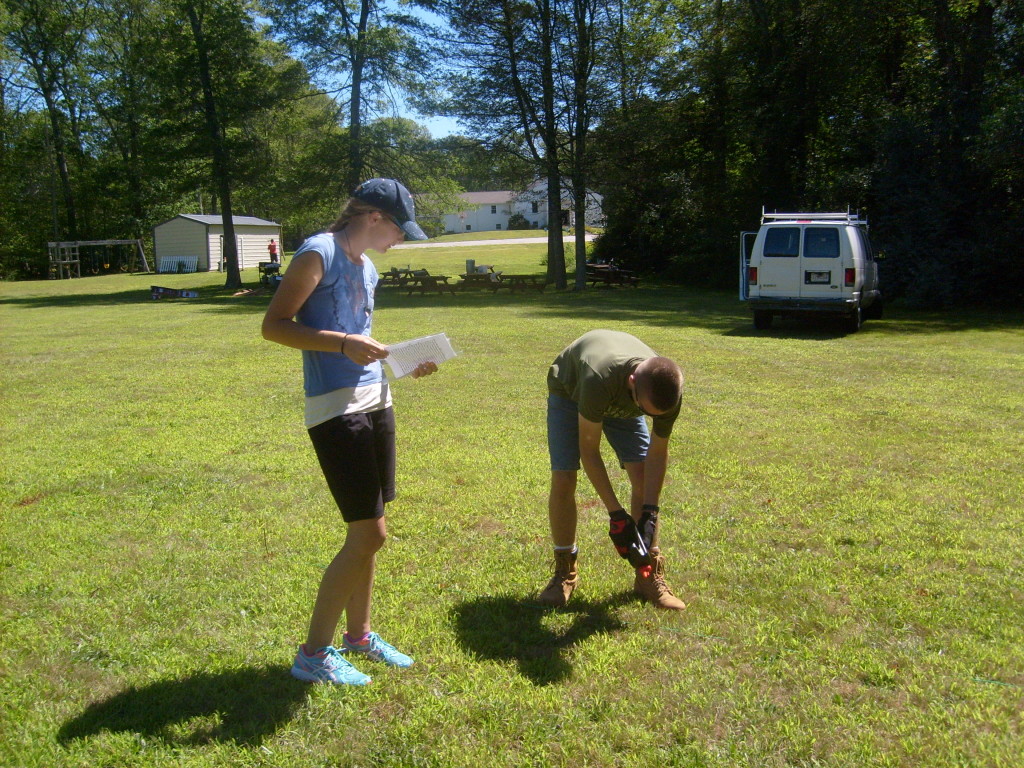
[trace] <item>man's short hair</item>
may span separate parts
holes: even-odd
[[[681,399],[684,380],[683,373],[677,364],[669,358],[658,356],[643,361],[639,366],[636,373],[641,380],[645,395],[653,407],[662,412],[667,412],[673,409]]]

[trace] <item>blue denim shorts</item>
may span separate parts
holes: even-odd
[[[578,409],[575,401],[549,393],[547,412],[547,424],[548,444],[552,471],[578,471],[580,467]],[[650,440],[647,425],[642,415],[635,418],[605,418],[602,424],[603,432],[621,464],[645,460]]]

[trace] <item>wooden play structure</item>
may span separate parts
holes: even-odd
[[[106,274],[116,272],[141,272],[150,273],[151,270],[141,240],[104,240],[48,242],[50,265],[50,279],[63,279],[82,276],[83,265],[87,274]]]

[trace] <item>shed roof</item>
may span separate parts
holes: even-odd
[[[281,225],[275,222],[265,220],[257,217],[241,216],[232,216],[233,225],[240,226],[256,226],[271,227],[279,229]],[[195,221],[207,226],[214,225],[221,225],[223,222],[223,217],[218,214],[214,215],[192,214],[179,214],[176,218],[182,218]]]

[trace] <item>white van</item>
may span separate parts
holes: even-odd
[[[775,316],[817,313],[843,316],[848,331],[857,331],[864,319],[882,317],[882,298],[879,290],[877,265],[869,240],[867,222],[855,213],[763,213],[760,228],[757,232],[742,232],[740,239],[740,299],[752,306],[755,329],[768,329]]]

